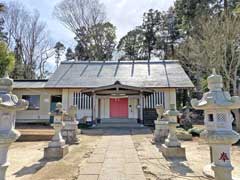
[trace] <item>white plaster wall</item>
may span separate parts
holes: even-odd
[[[171,88],[167,89],[164,89],[165,99],[165,109],[169,109],[170,108],[170,104],[175,104],[176,107],[176,89],[174,88],[169,89]]]
[[[17,98],[22,98],[22,95],[40,95],[40,109],[38,110],[30,110],[18,111],[16,115],[16,121],[19,122],[49,122],[49,118],[50,118],[49,114],[50,110],[51,96],[54,95],[62,95],[62,90],[60,89],[14,89],[13,92],[15,94],[19,97]]]
[[[109,97],[102,98],[101,96],[100,101],[100,117],[101,119],[106,118],[110,118],[110,102]]]
[[[62,100],[63,108],[68,111],[68,109],[72,104],[73,106],[73,93],[76,91],[80,91],[80,89],[63,89],[62,98]]]
[[[137,119],[138,117],[138,111],[137,107],[138,103],[138,97],[131,97],[131,95],[128,99],[128,108],[129,108],[128,111],[128,118],[133,118]],[[131,104],[131,107],[129,107],[130,106]]]

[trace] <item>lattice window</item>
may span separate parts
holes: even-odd
[[[143,100],[144,108],[155,108],[156,105],[159,104],[164,106],[165,108],[165,96],[164,92],[155,92],[149,96],[145,96]]]
[[[217,116],[217,121],[220,122],[225,122],[226,120],[226,114],[224,113],[218,113]]]
[[[87,110],[92,109],[92,96],[89,96],[80,92],[74,92],[73,95],[73,105],[76,105],[79,110]]]

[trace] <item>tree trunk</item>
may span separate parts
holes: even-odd
[[[226,17],[228,14],[228,1],[226,0],[224,0],[224,13]]]

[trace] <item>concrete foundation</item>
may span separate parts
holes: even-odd
[[[49,159],[60,159],[62,158],[69,152],[68,145],[65,145],[61,147],[48,147],[44,148],[44,158]]]
[[[162,153],[164,157],[169,158],[186,158],[185,152],[185,148],[181,147],[168,147],[164,144],[163,144],[160,149],[160,150]]]

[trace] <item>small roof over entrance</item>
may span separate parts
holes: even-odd
[[[120,81],[116,81],[114,84],[106,86],[103,86],[95,88],[90,88],[83,91],[82,92],[87,94],[91,94],[94,93],[98,95],[114,95],[118,96],[130,95],[139,95],[139,93],[142,93],[146,95],[149,94],[153,93],[153,90],[151,90],[144,88],[135,87],[121,84],[121,82]]]

